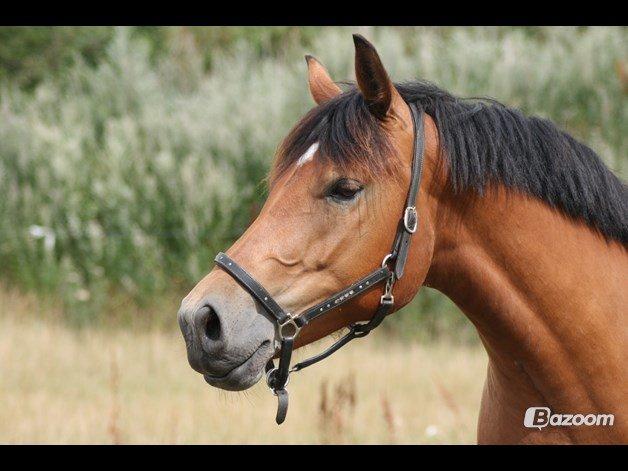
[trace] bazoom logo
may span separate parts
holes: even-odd
[[[552,414],[548,407],[531,407],[526,410],[524,421],[524,426],[528,428],[537,428],[540,430],[548,425],[555,426],[612,426],[614,422],[614,414]]]

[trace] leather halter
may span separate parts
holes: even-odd
[[[229,256],[221,252],[215,258],[214,262],[230,275],[254,298],[261,304],[265,311],[276,320],[281,343],[279,364],[276,368],[272,359],[266,364],[266,378],[268,386],[278,398],[278,409],[275,421],[280,424],[285,420],[288,406],[288,393],[286,389],[290,373],[298,371],[327,357],[355,338],[363,337],[380,324],[394,307],[394,298],[392,291],[395,282],[402,277],[407,259],[411,237],[418,227],[418,215],[416,209],[416,201],[421,179],[424,144],[423,111],[411,102],[410,107],[414,129],[414,143],[411,179],[404,212],[399,224],[391,252],[384,257],[381,267],[322,302],[295,316],[285,311],[273,298],[267,290]],[[352,299],[373,288],[385,280],[385,287],[375,314],[368,322],[350,324],[348,333],[323,352],[297,364],[290,368],[290,363],[295,339],[301,329],[310,322]]]

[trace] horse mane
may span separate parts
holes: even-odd
[[[583,221],[607,238],[628,244],[628,187],[608,169],[597,154],[549,121],[535,116],[526,117],[519,111],[488,98],[458,98],[425,81],[394,84],[405,101],[418,104],[432,117],[438,130],[441,153],[449,171],[449,181],[454,192],[461,192],[470,189],[482,194],[487,185],[494,183],[532,195],[571,218]],[[349,90],[312,110],[296,125],[280,146],[270,177],[271,183],[297,160],[315,142],[319,142],[319,155],[341,169],[361,170],[370,174],[394,173],[399,159],[391,158],[391,145],[385,137],[379,122],[369,111],[360,92],[352,84]]]

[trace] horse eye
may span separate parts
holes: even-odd
[[[343,202],[350,201],[354,199],[363,189],[363,186],[358,182],[354,180],[343,178],[334,183],[329,190],[328,195],[335,200]]]

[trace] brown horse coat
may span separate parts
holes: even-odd
[[[490,359],[478,425],[479,443],[628,443],[628,284],[628,256],[626,252],[626,190],[585,151],[583,161],[619,194],[608,194],[608,224],[601,213],[582,217],[568,205],[570,198],[578,204],[578,195],[559,193],[553,206],[538,196],[550,183],[528,190],[493,179],[479,188],[454,188],[456,166],[446,166],[446,136],[428,109],[425,118],[425,151],[424,174],[417,205],[421,228],[415,234],[405,275],[394,288],[397,307],[409,302],[423,283],[450,296],[476,327]],[[408,107],[398,88],[392,84],[373,46],[361,37],[355,37],[357,90],[343,93],[314,58],[307,57],[310,92],[319,106],[295,128],[279,151],[271,176],[271,191],[259,216],[227,253],[254,275],[285,308],[295,313],[318,302],[376,268],[391,245],[408,186],[413,134]],[[183,302],[178,317],[187,343],[189,363],[213,385],[227,389],[245,389],[261,379],[263,364],[274,355],[275,326],[232,278],[216,268],[198,283]],[[306,327],[297,341],[300,346],[309,343],[353,322],[370,318],[381,293],[371,292]],[[614,425],[525,427],[524,417],[529,407],[549,407],[553,413],[580,414],[614,414]],[[551,139],[563,139],[546,122],[530,120],[540,142],[527,143],[547,157]],[[541,182],[564,179],[558,168],[541,168]],[[338,121],[340,105],[355,106],[352,123]],[[603,191],[595,186],[576,185],[576,191]],[[563,149],[576,149],[571,137],[564,137]],[[314,145],[306,136],[317,131],[321,137]],[[547,165],[559,165],[556,160],[547,160]],[[470,119],[480,119],[485,109]],[[503,181],[510,176],[502,170]],[[567,158],[557,154],[550,159]]]

